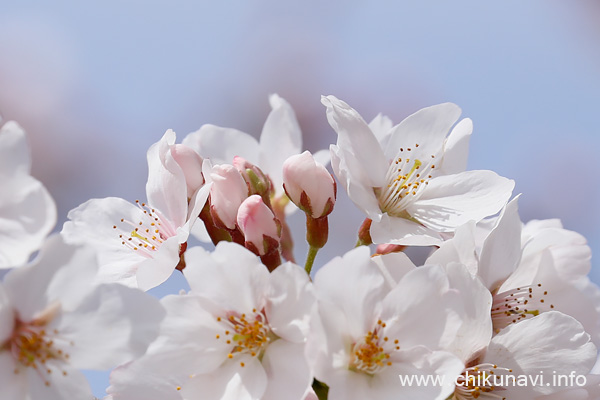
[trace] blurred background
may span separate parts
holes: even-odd
[[[132,200],[145,198],[146,150],[169,128],[176,130],[179,140],[205,123],[233,127],[258,136],[269,110],[267,94],[278,93],[294,106],[304,134],[304,147],[314,152],[337,140],[326,119],[319,95],[333,94],[347,102],[369,120],[381,111],[397,122],[422,107],[448,101],[456,102],[474,122],[469,169],[489,169],[516,180],[522,220],[560,218],[567,228],[585,234],[595,254],[600,254],[600,168],[597,154],[600,150],[600,51],[600,3],[594,0],[573,2],[546,0],[487,2],[472,0],[443,1],[309,1],[284,3],[276,1],[199,1],[109,0],[84,2],[57,0],[50,2],[25,0],[3,3],[0,15],[0,113],[4,119],[15,119],[27,130],[33,153],[33,174],[46,185],[58,203],[59,231],[68,211],[90,198],[116,196]],[[330,221],[333,238],[317,258],[316,267],[354,246],[356,229],[364,217],[351,206],[344,193],[339,193],[339,203]],[[292,217],[299,260],[304,260],[303,215]],[[102,396],[108,381],[107,373],[89,373],[95,395]],[[178,275],[155,293],[158,297],[186,285]],[[591,278],[600,284],[600,267],[597,262]]]

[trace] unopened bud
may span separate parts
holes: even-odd
[[[279,222],[275,217],[272,211],[264,203],[262,199],[259,195],[252,195],[242,202],[239,208],[237,215],[237,223],[245,238],[246,247],[253,251],[258,255],[262,256],[275,251],[279,252],[279,245],[281,230]]]
[[[273,186],[269,177],[258,167],[239,156],[235,156],[233,161],[233,165],[239,172],[247,184],[249,195],[253,195],[256,194],[261,196],[266,205],[270,205],[270,198],[273,193]]]
[[[221,228],[225,228],[231,230],[235,229],[238,210],[243,201],[248,197],[248,192],[246,184],[244,180],[236,168],[231,165],[224,164],[215,166],[211,170],[210,177],[213,182],[210,193],[210,212],[215,225]]]
[[[315,161],[311,153],[307,151],[303,153],[289,157],[283,164],[283,179],[285,192],[292,202],[309,216],[315,219],[327,216],[333,209],[336,198],[336,183],[332,176],[323,165]]]

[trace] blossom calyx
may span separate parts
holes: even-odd
[[[289,157],[283,164],[283,184],[285,192],[292,202],[311,217],[316,219],[328,215],[333,209],[335,203],[337,187],[334,179],[324,166],[316,161],[308,150],[303,153]]]

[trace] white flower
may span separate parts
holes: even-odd
[[[272,110],[265,122],[259,141],[250,135],[232,128],[224,128],[208,124],[204,125],[197,131],[189,134],[181,143],[197,151],[202,157],[209,158],[215,164],[232,163],[235,156],[240,156],[259,167],[272,181],[275,192],[274,199],[281,199],[284,195],[282,169],[284,161],[292,155],[300,154],[302,150],[302,135],[294,112],[289,103],[274,93],[269,99]],[[315,154],[315,158],[324,165],[330,160],[326,151],[320,151]],[[290,205],[286,209],[286,213],[292,212],[296,208]]]
[[[515,183],[490,171],[465,171],[468,140],[473,125],[468,118],[458,123],[446,139],[447,134],[459,117],[461,111],[455,104],[447,103],[423,109],[410,116],[383,135],[382,132],[388,124],[381,117],[372,123],[373,131],[357,112],[345,103],[332,96],[322,97],[322,102],[327,108],[327,115],[329,122],[338,135],[337,145],[331,145],[332,168],[353,202],[372,220],[370,233],[374,243],[387,243],[411,245],[424,245],[439,244],[442,240],[441,233],[452,232],[459,226],[470,220],[477,221],[499,211],[508,201]]]
[[[446,399],[453,389],[452,383],[463,367],[461,361],[450,353],[439,350],[443,345],[453,341],[460,326],[462,309],[457,291],[450,289],[448,278],[441,267],[433,266],[414,268],[404,274],[392,289],[370,257],[367,247],[361,246],[329,262],[317,272],[314,282],[318,300],[321,326],[315,325],[311,332],[310,356],[314,360],[315,377],[329,386],[329,400],[349,400],[385,398],[409,398]],[[402,385],[398,375],[438,375],[446,378],[446,386],[410,386]]]
[[[481,400],[505,398],[513,400],[528,400],[542,394],[547,394],[562,390],[551,381],[554,375],[584,375],[589,373],[596,360],[596,347],[591,343],[590,338],[575,319],[559,312],[551,311],[538,317],[509,326],[493,338],[486,350],[482,355],[471,360],[469,366],[463,371],[462,378],[457,380],[458,384],[452,399],[459,400],[477,399]],[[520,380],[521,384],[511,382],[513,378]],[[485,375],[492,378],[488,381],[482,380]],[[527,378],[527,384],[522,384],[522,377]]]
[[[143,292],[120,285],[102,285],[94,287],[90,284],[97,269],[95,255],[87,249],[70,247],[61,242],[59,235],[50,238],[34,263],[11,271],[0,285],[0,384],[3,400],[62,400],[66,399],[89,400],[93,396],[84,376],[78,369],[91,369],[104,370],[142,355],[151,341],[156,337],[164,312],[158,301]]]
[[[18,124],[13,121],[8,121],[0,130],[0,206],[0,269],[14,267],[25,264],[32,253],[40,248],[45,238],[53,228],[56,222],[56,208],[53,200],[43,185],[30,175],[31,163],[29,151],[26,141],[25,133]]]
[[[188,250],[188,262],[184,272],[192,290],[187,295],[167,296],[161,300],[168,313],[157,341],[150,347],[146,356],[113,372],[109,392],[115,400],[158,400],[206,398],[215,399],[303,399],[312,382],[312,376],[304,352],[314,300],[308,276],[299,266],[289,263],[282,264],[271,274],[255,255],[243,247],[230,242],[220,242],[212,254],[198,247]]]
[[[61,233],[67,242],[78,244],[86,244],[97,249],[99,253],[100,268],[98,279],[104,282],[117,282],[146,290],[158,285],[168,278],[180,261],[180,256],[185,250],[189,234],[207,198],[210,185],[201,186],[188,201],[188,189],[200,185],[196,176],[192,185],[185,179],[192,174],[188,169],[184,170],[177,160],[181,158],[181,148],[175,146],[175,133],[169,129],[160,141],[151,146],[148,152],[148,160],[149,174],[146,188],[148,203],[136,202],[136,206],[123,199],[113,197],[90,200],[69,212],[68,216],[71,221],[66,222]]]

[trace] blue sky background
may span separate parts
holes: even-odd
[[[4,3],[0,15],[0,112],[5,119],[17,119],[29,132],[34,160],[33,174],[44,182],[58,202],[60,228],[68,211],[91,197],[117,196],[132,200],[145,198],[146,149],[172,127],[181,138],[208,122],[258,134],[268,112],[267,94],[277,92],[295,106],[309,151],[323,148],[336,141],[319,100],[321,94],[333,94],[349,103],[368,120],[381,111],[398,121],[421,107],[447,101],[456,102],[474,122],[469,169],[490,169],[516,180],[522,219],[561,218],[566,228],[585,234],[595,254],[600,253],[600,194],[599,175],[600,53],[598,49],[600,5],[593,1],[568,2],[552,0],[486,2],[478,1],[308,1],[298,2],[264,1],[154,1],[112,0],[79,2],[57,0],[50,2],[24,0]],[[352,246],[361,216],[340,192],[340,201],[331,223],[335,235],[317,259],[318,266]],[[102,396],[107,380],[107,373],[90,374],[95,393]],[[293,217],[299,255],[304,254],[302,217]],[[155,293],[160,296],[186,285],[178,275]],[[591,279],[600,283],[600,266],[596,263]]]

